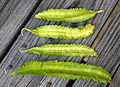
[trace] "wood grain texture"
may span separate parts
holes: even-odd
[[[109,87],[119,87],[120,85],[120,67],[118,67],[117,72],[116,71],[115,75],[113,79],[113,83],[108,86]]]
[[[9,1],[10,0],[0,0],[0,14],[2,10],[6,5]]]
[[[109,25],[104,33],[104,34],[97,45],[95,49],[99,54],[99,57],[97,59],[93,59],[91,58],[87,60],[89,61],[85,61],[89,64],[98,65],[96,66],[101,66],[107,70],[109,73],[110,71],[111,76],[111,78],[114,74],[116,70],[120,63],[120,54],[119,56],[120,50],[120,37],[119,39],[120,35],[120,9],[118,9],[117,14],[116,13]],[[73,86],[74,87],[89,87],[87,86],[92,87],[105,87],[109,84],[102,84],[91,81],[87,81],[79,80],[81,81],[76,81]]]
[[[16,75],[8,77],[5,75],[4,70],[6,68],[8,72],[9,73],[15,70],[20,66],[26,62],[30,60],[37,60],[44,61],[51,60],[68,61],[81,62],[83,58],[77,57],[59,57],[51,56],[37,55],[24,53],[20,53],[18,50],[19,47],[22,47],[22,49],[27,49],[36,46],[45,45],[43,44],[48,44],[69,43],[79,43],[86,44],[90,46],[92,46],[91,45],[99,33],[104,24],[108,18],[111,12],[115,6],[118,0],[78,0],[43,0],[40,4],[36,11],[27,24],[25,27],[27,28],[34,29],[38,27],[43,25],[54,24],[66,26],[68,26],[68,23],[54,22],[52,22],[44,20],[37,20],[32,18],[37,13],[46,9],[51,8],[64,8],[79,7],[83,7],[89,9],[95,10],[99,10],[103,8],[105,9],[104,13],[99,14],[97,15],[93,18],[88,21],[81,23],[74,24],[70,24],[70,27],[72,27],[80,25],[84,25],[87,23],[95,23],[96,25],[96,27],[93,34],[89,37],[84,39],[73,40],[61,39],[63,40],[57,39],[45,38],[41,38],[29,32],[25,31],[24,33],[24,37],[23,37],[20,35],[13,45],[9,52],[8,53],[5,57],[0,66],[1,70],[2,70],[0,74],[0,86],[3,87],[27,87],[44,87],[49,85],[50,83],[48,82],[51,82],[51,87],[66,87],[66,86],[69,81],[70,80],[66,80],[60,79],[56,77],[37,76],[25,75],[26,76],[20,75]],[[83,82],[79,81],[77,82],[84,84],[84,79]],[[11,65],[13,66],[11,69],[9,65]],[[84,87],[80,84],[80,85],[78,84],[79,86]],[[77,87],[77,86],[78,85],[74,86]]]
[[[7,52],[13,43],[14,41],[17,37],[20,32],[20,28],[23,27],[26,21],[29,20],[30,15],[31,13],[34,9],[38,2],[40,2],[40,0],[6,0],[2,1],[4,0],[1,1],[0,14],[0,50],[1,48],[0,53],[0,59],[2,60],[4,56]]]

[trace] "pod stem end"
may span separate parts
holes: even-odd
[[[24,36],[23,31],[25,30],[29,30],[27,28],[23,28],[21,31],[21,35]]]
[[[8,74],[5,68],[4,72],[5,70],[5,75],[10,76],[12,75],[10,74]]]
[[[27,50],[24,50],[22,51],[20,46],[19,49],[20,52],[27,52]]]

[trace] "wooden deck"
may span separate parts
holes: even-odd
[[[0,0],[0,62],[1,60],[0,67],[1,70],[0,75],[0,87],[120,87],[120,0]],[[91,36],[87,37],[88,38],[74,40],[74,39],[62,39],[42,38],[37,36],[27,31],[24,31],[24,36],[21,36],[21,29],[25,27],[27,28],[34,29],[40,26],[45,25],[52,25],[54,24],[59,25],[68,26],[68,23],[62,22],[55,22],[39,19],[35,19],[33,18],[35,14],[39,12],[50,8],[85,8],[93,10],[97,10],[104,9],[104,12],[96,15],[96,16],[87,21],[80,23],[70,23],[69,25],[70,27],[74,27],[80,25],[85,25],[89,23],[95,23],[96,25],[94,32]],[[10,73],[15,70],[23,64],[30,60],[34,60],[45,61],[52,60],[67,61],[71,61],[81,63],[93,64],[94,65],[101,66],[106,69],[110,73],[113,80],[112,84],[107,83],[105,84],[97,82],[84,80],[68,80],[62,79],[55,77],[40,76],[24,75],[15,75],[8,77],[4,74],[4,69],[7,69],[7,72]],[[95,49],[99,55],[99,57],[98,58],[90,57],[89,58],[83,57],[84,58],[78,57],[59,57],[51,56],[39,55],[24,53],[19,52],[19,46],[23,49],[27,49],[32,47],[39,46],[46,44],[57,44],[59,43],[63,44],[66,43],[81,43],[90,46]]]

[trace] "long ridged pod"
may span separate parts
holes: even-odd
[[[112,82],[111,79],[110,75],[106,70],[101,67],[93,66],[95,65],[82,64],[71,62],[66,62],[50,61],[39,62],[37,61],[31,61],[27,63],[26,64],[21,66],[17,71],[10,73],[12,74],[7,74],[8,76],[16,74],[20,74],[27,75],[25,74],[34,75],[39,75],[54,76],[65,79],[73,79],[71,80],[78,79],[83,79],[88,80],[101,81],[99,82],[104,83],[108,82],[110,83]]]
[[[28,31],[33,33],[41,37],[48,37],[55,38],[59,38],[63,39],[61,38],[68,39],[78,39],[86,37],[93,33],[93,28],[94,30],[95,25],[87,24],[89,25],[84,26],[80,26],[76,28],[70,28],[62,26],[52,25],[48,25],[42,26],[38,28],[33,30],[25,28],[22,29],[25,30],[23,29],[27,30],[28,30]]]
[[[91,18],[96,14],[101,12],[104,10],[96,11],[88,10],[84,8],[75,8],[71,9],[51,9],[45,10],[35,15],[35,19],[36,18],[42,19],[40,18],[45,19],[52,21],[60,21],[63,22],[61,21],[66,22],[80,22],[85,21]]]
[[[91,48],[89,46],[78,44],[46,44],[48,45],[44,45],[39,47],[33,47],[33,48],[22,51],[20,50],[22,52],[27,52],[35,54],[37,54],[41,55],[42,54],[50,56],[69,56],[74,57],[78,56],[82,57],[87,56],[94,56],[98,57],[97,53]]]

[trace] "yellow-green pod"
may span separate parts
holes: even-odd
[[[35,54],[37,54],[42,55],[40,54],[51,56],[69,56],[74,57],[78,56],[82,57],[87,56],[94,56],[98,57],[97,53],[91,48],[89,46],[78,44],[46,44],[48,45],[44,45],[39,47],[33,47],[33,48],[22,51],[20,50],[22,52],[27,52]]]
[[[94,24],[89,24],[85,26],[80,26],[76,28],[70,28],[63,26],[52,25],[48,25],[42,26],[38,28],[33,30],[25,28],[22,30],[26,29],[24,30],[28,30],[28,31],[33,33],[41,37],[46,37],[50,38],[48,37],[53,38],[59,38],[63,39],[61,38],[68,39],[78,39],[82,38],[87,37],[93,33],[93,30],[95,26]]]
[[[74,8],[70,9],[51,9],[45,10],[35,15],[35,18],[42,19],[46,19],[51,21],[55,21],[68,22],[82,22],[87,20],[91,18],[97,14],[98,13],[102,12],[104,10],[96,11],[88,10],[84,8]]]
[[[53,76],[65,79],[70,79],[75,80],[75,79],[79,80],[80,79],[89,80],[93,80],[98,82],[98,81],[102,83],[107,83],[107,82],[111,83],[112,81],[110,75],[106,70],[99,66],[99,67],[93,65],[83,64],[76,63],[72,62],[66,62],[50,61],[45,61],[41,62],[35,61],[31,61],[27,63],[26,64],[21,66],[17,71],[10,73],[12,74],[7,74],[5,70],[5,72],[8,76],[16,74],[29,75],[27,74],[32,75],[40,75]]]

